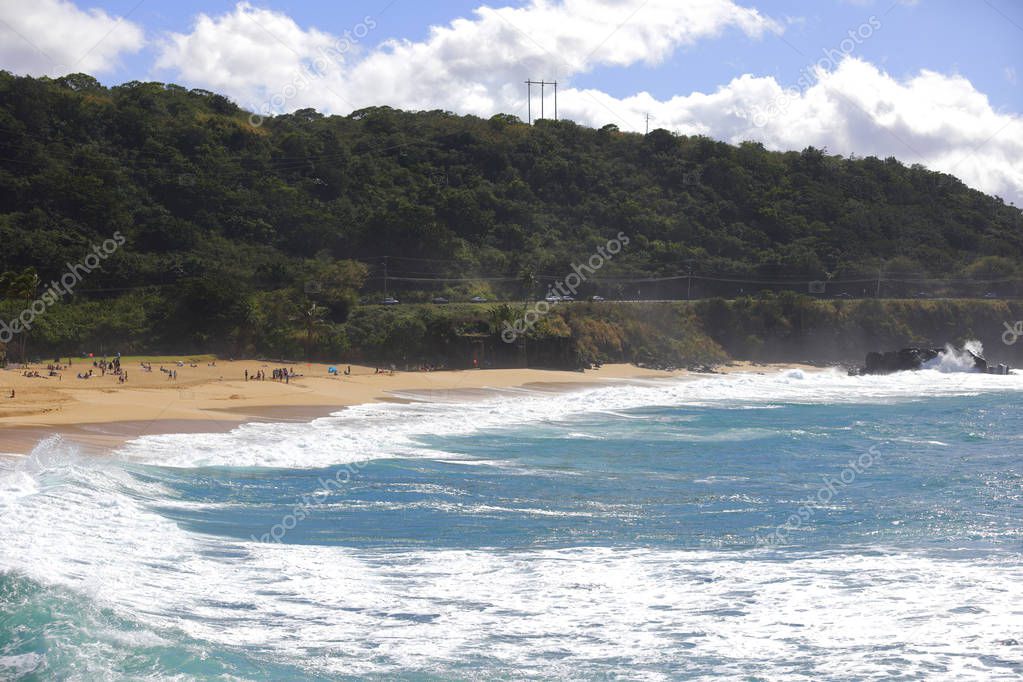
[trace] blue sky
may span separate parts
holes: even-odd
[[[743,72],[774,77],[784,85],[794,85],[803,69],[841,41],[849,30],[874,14],[884,25],[854,52],[897,76],[908,76],[922,69],[961,73],[991,98],[993,105],[1023,112],[1023,91],[1006,77],[1004,68],[1023,65],[1023,29],[1011,24],[992,7],[983,2],[939,0],[908,6],[884,0],[868,5],[830,0],[817,2],[774,0],[752,3],[770,17],[800,19],[787,25],[784,35],[751,42],[734,30],[717,40],[702,43],[655,68],[601,70],[577,80],[578,84],[598,86],[622,97],[634,89],[647,89],[656,96],[667,97],[685,88],[707,91]],[[1023,27],[1023,2],[1001,1],[1001,11]]]
[[[409,109],[443,109],[486,116],[501,112],[527,117],[524,78],[558,78],[560,114],[593,127],[612,122],[625,129],[643,130],[648,112],[656,125],[683,134],[704,134],[731,142],[755,139],[774,149],[800,149],[810,144],[844,154],[888,156],[958,175],[973,186],[1023,204],[1023,1],[1007,0],[521,0],[426,3],[392,0],[331,3],[296,0],[32,0],[0,0],[0,68],[31,75],[60,75],[69,70],[88,71],[108,85],[134,80],[156,80],[219,91],[262,117],[308,107],[340,115],[365,106],[386,105]]]
[[[1023,113],[1023,93],[1017,80],[1023,76],[1023,3],[1016,0],[925,0],[912,5],[888,0],[872,2],[841,0],[770,0],[746,3],[779,20],[789,20],[784,35],[752,42],[737,30],[726,31],[722,37],[681,50],[669,60],[654,67],[601,68],[573,79],[574,85],[599,88],[621,98],[643,89],[662,99],[685,91],[709,91],[743,73],[775,77],[784,85],[794,85],[803,69],[822,55],[822,51],[839,43],[848,31],[872,15],[880,18],[884,26],[855,52],[894,75],[907,76],[924,69],[963,74],[998,107]],[[482,3],[477,0],[447,0],[441,3],[424,3],[411,0],[336,3],[272,0],[252,4],[284,12],[301,25],[339,34],[368,15],[378,18],[379,28],[366,43],[372,47],[391,37],[419,41],[426,38],[431,25],[444,25],[459,17],[469,17],[479,5],[516,6],[523,2]],[[232,11],[234,0],[182,0],[171,3],[151,0],[100,0],[78,4],[82,7],[98,7],[142,25],[149,32],[186,32],[198,14],[218,15]],[[123,66],[101,76],[101,81],[110,84],[151,77],[152,49],[123,58]],[[1015,70],[1017,82],[1012,82],[1008,69]]]

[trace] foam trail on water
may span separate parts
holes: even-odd
[[[391,457],[420,457],[454,459],[458,457],[424,445],[424,439],[465,434],[509,426],[551,423],[578,415],[624,411],[652,406],[703,406],[722,405],[738,409],[771,406],[780,403],[828,404],[883,403],[919,399],[920,395],[939,396],[973,395],[985,391],[1023,391],[1021,377],[931,371],[907,372],[886,376],[849,376],[840,370],[806,371],[796,369],[772,374],[736,374],[699,378],[685,377],[639,384],[624,384],[557,394],[538,391],[461,403],[450,402],[401,404],[378,403],[355,406],[311,423],[247,424],[226,433],[147,436],[127,444],[118,454],[123,458],[164,466],[180,467],[229,466],[283,468],[321,468]]]
[[[485,678],[513,669],[520,679],[593,678],[612,669],[632,679],[668,680],[695,669],[702,676],[783,678],[796,661],[809,679],[825,677],[838,667],[851,677],[866,678],[890,675],[891,663],[876,657],[879,646],[900,659],[899,668],[909,676],[928,674],[935,660],[949,661],[947,672],[958,679],[976,679],[988,669],[985,654],[1013,635],[1015,606],[1023,600],[1021,568],[987,559],[948,561],[908,552],[820,553],[779,561],[766,549],[731,553],[703,550],[592,547],[496,550],[428,549],[378,553],[339,546],[265,544],[208,537],[185,530],[152,511],[146,502],[168,496],[160,485],[140,481],[112,462],[95,467],[58,441],[48,443],[20,468],[0,470],[0,479],[26,472],[37,484],[33,494],[18,483],[15,498],[0,490],[0,564],[41,583],[74,589],[138,624],[117,633],[128,648],[165,646],[167,633],[222,649],[269,652],[272,659],[329,678],[343,675],[392,677],[419,670],[440,678],[460,677],[448,665],[479,666]],[[44,662],[0,659],[7,669],[40,669]],[[940,604],[940,617],[924,617],[920,604]],[[76,656],[95,655],[85,646]]]
[[[176,503],[203,504],[210,477],[206,472],[173,472],[195,478],[192,498],[163,478],[169,471],[112,458],[86,458],[61,439],[50,439],[20,460],[0,460],[0,577],[9,572],[50,588],[72,591],[131,622],[114,634],[126,652],[199,640],[215,651],[255,652],[327,679],[350,676],[453,678],[498,676],[511,670],[521,679],[624,677],[639,679],[742,677],[822,679],[839,670],[852,679],[884,678],[897,669],[908,678],[1009,679],[1018,669],[1018,604],[1023,603],[1023,569],[1006,555],[941,557],[922,549],[847,548],[785,553],[765,548],[731,552],[666,546],[584,546],[561,548],[491,545],[475,548],[405,546],[388,551],[341,545],[268,544],[199,532],[161,511]],[[441,453],[416,440],[420,437],[658,405],[711,405],[718,408],[795,403],[874,403],[1021,390],[1020,377],[926,371],[886,377],[849,377],[835,371],[721,377],[466,404],[367,405],[311,424],[251,425],[227,434],[170,436],[136,441],[129,449],[134,460],[216,463],[221,466],[321,465],[325,462],[387,456],[436,457]],[[100,653],[114,665],[58,669],[51,678],[114,679],[127,675],[115,653]],[[0,672],[41,670],[58,653],[53,646],[36,657],[0,651]],[[483,498],[476,508],[505,509],[501,502]],[[98,655],[83,645],[73,658]],[[266,679],[253,673],[219,679]]]

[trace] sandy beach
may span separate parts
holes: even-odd
[[[546,390],[568,390],[619,381],[660,379],[689,375],[686,371],[668,372],[615,363],[585,372],[536,369],[504,369],[392,372],[378,373],[374,367],[351,365],[351,375],[344,375],[347,365],[337,365],[338,374],[330,375],[326,363],[279,363],[255,360],[228,361],[184,357],[164,362],[152,361],[152,372],[143,371],[140,358],[125,359],[128,381],[123,384],[112,373],[101,376],[90,360],[78,359],[58,376],[47,376],[46,364],[0,371],[0,452],[24,453],[48,435],[59,434],[81,443],[105,449],[142,435],[176,432],[224,431],[240,423],[255,421],[307,421],[347,406],[377,401],[430,400],[471,400],[501,388],[524,387]],[[734,363],[717,370],[724,373],[777,371],[797,365],[757,365]],[[287,383],[270,380],[273,369],[286,367],[299,375]],[[95,375],[88,379],[75,378],[91,368]],[[176,380],[159,368],[176,371]],[[39,377],[24,376],[25,372],[39,372]],[[262,371],[268,379],[253,380]]]

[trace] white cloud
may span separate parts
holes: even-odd
[[[260,113],[279,113],[307,107],[336,112],[353,108],[343,93],[346,87],[342,79],[345,56],[353,51],[354,41],[314,29],[304,30],[285,14],[252,7],[248,2],[240,2],[231,13],[216,17],[200,14],[189,34],[170,33],[161,43],[156,68],[174,70],[176,78],[187,84],[204,87],[233,97],[242,105]]]
[[[926,71],[899,81],[866,62],[850,57],[817,72],[815,81],[789,97],[774,78],[743,75],[712,93],[697,92],[660,101],[645,92],[621,99],[600,91],[571,88],[571,77],[599,66],[657,65],[684,46],[735,28],[754,38],[782,30],[781,24],[728,0],[652,0],[648,2],[609,0],[533,0],[523,7],[477,8],[472,19],[460,19],[433,29],[424,41],[390,40],[363,55],[357,49],[377,23],[371,17],[340,39],[313,28],[303,29],[286,15],[240,3],[231,12],[216,17],[200,16],[190,34],[170,34],[163,45],[157,65],[186,84],[221,91],[255,110],[291,111],[305,106],[339,114],[370,105],[387,105],[408,109],[444,109],[487,116],[500,112],[526,114],[524,78],[558,78],[560,115],[588,125],[618,124],[622,129],[643,130],[645,112],[653,113],[656,126],[733,141],[758,140],[773,149],[801,149],[810,144],[844,154],[890,156],[955,174],[974,187],[1023,205],[1023,122],[1019,116],[995,111],[985,96],[963,77]],[[315,62],[319,77],[309,77],[309,65]]]
[[[1023,206],[1023,117],[996,111],[985,96],[965,78],[926,71],[901,82],[861,59],[847,57],[833,71],[818,70],[816,82],[801,92],[784,90],[773,78],[743,76],[709,94],[695,93],[660,102],[643,93],[618,101],[600,93],[591,93],[594,98],[603,98],[606,108],[620,111],[639,130],[642,112],[652,111],[661,127],[689,134],[703,134],[732,142],[755,140],[779,150],[801,149],[809,145],[827,148],[832,153],[897,157],[905,163],[920,163],[932,169],[952,173],[974,187]],[[606,109],[590,104],[577,113],[572,105],[562,107],[582,120],[607,121]],[[588,100],[566,92],[565,101],[584,103]]]
[[[627,66],[640,62],[655,65],[683,46],[733,27],[753,36],[780,29],[776,23],[729,0],[649,0],[645,2],[613,0],[534,0],[524,7],[478,8],[473,19],[459,19],[444,27],[433,27],[425,42],[391,40],[353,64],[354,50],[338,50],[343,56],[320,68],[321,77],[287,98],[286,111],[310,105],[336,113],[381,103],[413,109],[446,108],[461,112],[489,115],[498,111],[517,111],[525,106],[524,78],[563,78],[603,65]],[[309,64],[336,40],[358,48],[359,26],[349,28],[350,37],[337,39],[315,29],[302,29],[286,14],[255,8],[243,1],[232,12],[216,17],[200,15],[191,33],[169,35],[162,47],[156,68],[172,71],[189,84],[217,89],[252,107],[280,95],[286,86],[302,80]],[[371,17],[360,25],[372,31],[377,22]]]
[[[70,0],[35,0],[23,3],[4,0],[0,5],[0,61],[5,69],[21,74],[56,76],[74,72],[103,73],[116,67],[121,54],[138,52],[144,44],[143,30],[129,21],[108,15],[101,9],[81,10]]]
[[[459,20],[446,27],[434,27],[425,42],[391,41],[355,66],[348,75],[351,85],[365,103],[393,100],[399,92],[401,106],[416,109],[444,107],[457,111],[488,115],[498,111],[519,111],[525,109],[523,77],[564,79],[600,66],[628,66],[639,63],[657,65],[679,48],[734,27],[753,37],[781,28],[754,10],[741,7],[728,0],[692,0],[683,4],[672,0],[653,0],[644,3],[607,0],[566,0],[561,3],[535,0],[522,8],[478,8],[474,20]],[[438,91],[446,92],[446,101],[438,105]]]

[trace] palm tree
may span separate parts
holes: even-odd
[[[491,307],[488,312],[490,330],[492,334],[499,335],[505,327],[505,323],[513,324],[519,316],[511,306],[505,302],[501,304]]]
[[[30,305],[35,296],[40,280],[34,268],[28,267],[19,273],[14,271],[10,271],[0,274],[0,298],[18,302],[23,309]],[[19,337],[19,354],[22,362],[27,362],[27,342],[29,334],[28,330],[22,330]],[[6,360],[6,351],[4,355]]]
[[[311,357],[311,347],[318,331],[330,326],[324,319],[329,311],[326,307],[320,306],[313,301],[307,308],[304,305],[298,318],[302,323],[306,333],[306,339],[305,343],[307,360]]]

